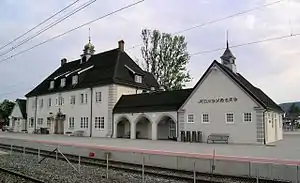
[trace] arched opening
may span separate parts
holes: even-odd
[[[174,120],[170,117],[168,116],[164,116],[158,121],[157,130],[157,139],[160,140],[175,140],[177,139],[176,130],[176,124]]]
[[[117,138],[130,138],[130,132],[131,126],[129,125],[131,125],[129,121],[126,117],[122,117],[117,124]]]
[[[148,118],[144,116],[140,117],[136,123],[136,139],[152,139],[152,124]]]

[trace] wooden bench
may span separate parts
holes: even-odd
[[[228,144],[229,134],[221,134],[217,133],[213,133],[209,135],[207,141],[208,144],[211,140],[212,143],[217,142],[224,142]]]
[[[79,130],[77,131],[75,131],[73,132],[74,136],[83,136],[84,132],[85,131]]]

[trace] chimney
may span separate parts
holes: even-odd
[[[119,41],[118,42],[118,47],[120,51],[124,52],[124,42],[125,41],[121,40]]]
[[[67,63],[67,59],[66,58],[62,58],[64,59],[61,59],[61,66],[62,66]]]

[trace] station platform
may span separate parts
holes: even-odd
[[[157,140],[158,141],[146,140],[114,139],[110,138],[80,137],[72,137],[61,135],[46,135],[30,134],[18,133],[0,132],[0,141],[12,139],[29,142],[37,142],[45,144],[59,144],[68,146],[72,146],[92,148],[107,148],[111,150],[129,151],[133,152],[138,151],[142,153],[155,154],[174,155],[201,156],[211,156],[215,151],[215,156],[220,157],[227,158],[232,160],[237,159],[243,159],[257,161],[274,161],[274,163],[278,163],[279,161],[300,164],[300,156],[299,152],[300,144],[300,135],[285,135],[284,139],[274,144],[274,146],[254,145],[219,144],[192,143]]]

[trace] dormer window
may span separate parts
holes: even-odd
[[[140,83],[142,83],[142,76],[138,75],[135,75],[135,82]]]
[[[78,75],[74,75],[72,78],[72,85],[76,85],[78,82]]]
[[[64,87],[66,84],[66,78],[62,78],[61,81],[61,85],[59,86]]]
[[[53,89],[54,87],[54,81],[50,81],[50,87],[48,88]]]

